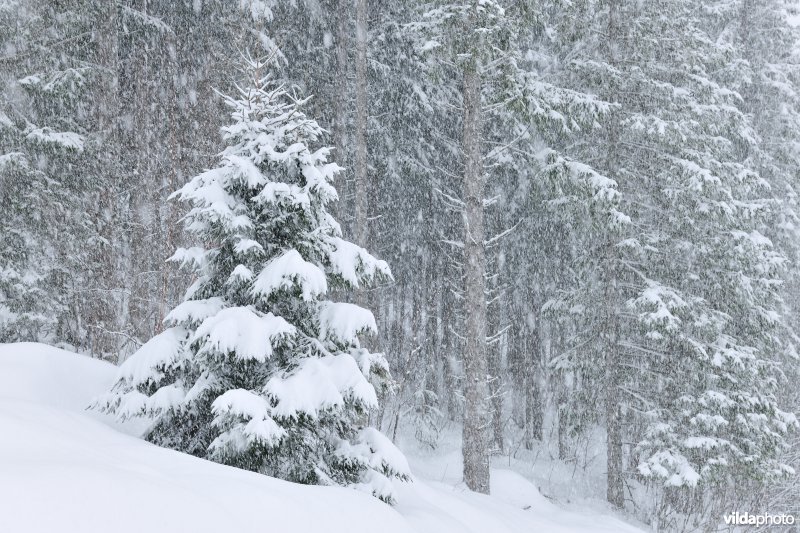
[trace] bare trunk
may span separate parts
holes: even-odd
[[[464,387],[465,407],[463,431],[464,480],[471,490],[488,494],[490,489],[488,433],[488,405],[489,389],[487,380],[486,311],[485,284],[484,217],[482,164],[479,141],[481,117],[480,78],[475,65],[466,66],[464,73],[463,102],[464,109],[463,146],[465,161],[463,191],[465,205],[464,268],[466,318],[465,322],[466,344],[464,352]]]
[[[488,335],[497,336],[487,347],[487,362],[490,379],[489,383],[491,416],[491,433],[493,450],[502,453],[504,449],[504,430],[503,417],[504,403],[503,399],[504,393],[503,357],[507,339],[503,333],[504,325],[505,294],[502,289],[503,270],[502,263],[499,258],[499,253],[495,252],[487,262],[487,313]],[[487,232],[492,228],[501,228],[507,225],[504,218],[505,212],[501,210],[495,210],[491,221],[486,222]]]
[[[619,289],[615,273],[616,264],[615,257],[615,248],[610,237],[606,249],[604,280],[606,309],[604,339],[601,345],[605,351],[605,392],[604,405],[607,434],[607,501],[618,508],[624,507],[624,497],[622,425],[620,403],[620,340],[619,317],[617,310]],[[613,65],[617,63],[617,51],[620,44],[620,30],[618,4],[612,1],[609,5],[608,34],[608,62]],[[612,174],[618,166],[617,156],[618,152],[619,124],[613,121],[609,133],[607,157],[606,165]],[[618,92],[612,87],[612,93]]]
[[[336,150],[336,162],[346,168],[348,167],[347,135],[348,98],[348,26],[351,0],[338,0],[336,11],[337,25],[336,48],[336,71],[334,79],[336,90],[336,100],[333,139]],[[349,188],[347,182],[348,171],[339,176],[340,181],[337,185],[340,200],[332,205],[333,213],[343,225],[343,229],[348,230],[350,217],[348,208],[349,196]]]
[[[513,285],[511,291],[512,295],[508,312],[508,319],[510,324],[507,360],[508,373],[512,392],[512,418],[519,430],[525,428],[525,390],[526,386],[525,371],[526,364],[525,357],[527,340],[524,322],[525,306],[520,303],[527,300],[523,292],[524,288]]]
[[[605,381],[605,390],[604,405],[607,434],[607,501],[620,509],[624,506],[623,454],[620,388],[620,341],[619,318],[616,308],[618,286],[613,267],[613,258],[614,250],[610,241],[607,245],[606,271],[604,276],[606,312],[603,322],[605,328],[601,345],[604,349]]]
[[[624,506],[623,452],[620,386],[620,349],[620,329],[619,318],[616,307],[619,300],[617,279],[613,268],[615,251],[610,238],[606,248],[605,270],[603,278],[604,290],[603,298],[606,304],[600,345],[604,351],[604,406],[607,435],[607,501],[620,509]],[[616,137],[612,134],[612,140]]]
[[[558,458],[565,461],[570,453],[569,434],[570,428],[568,415],[570,407],[568,398],[569,398],[570,385],[573,380],[571,373],[563,369],[549,371],[548,378],[551,392],[554,396],[557,409],[557,440]],[[552,361],[556,354],[563,354],[567,344],[566,337],[566,328],[550,323],[549,334],[549,347],[545,361]]]
[[[337,10],[336,43],[336,116],[334,128],[333,139],[336,149],[336,162],[346,168],[349,167],[349,153],[347,149],[347,121],[350,97],[348,75],[350,71],[348,50],[349,44],[348,34],[349,30],[351,0],[338,0]],[[339,191],[339,200],[334,207],[336,211],[334,215],[338,213],[344,229],[348,232],[352,220],[349,207],[350,197],[350,188],[348,181],[350,174],[349,169],[340,175],[340,182],[337,187]]]
[[[460,375],[458,362],[460,354],[464,351],[462,339],[455,330],[459,327],[460,311],[460,302],[456,298],[450,281],[447,277],[443,268],[441,284],[441,307],[439,316],[442,337],[441,344],[440,359],[442,366],[443,386],[445,390],[452,391],[456,390],[459,385],[458,379]],[[447,394],[444,399],[448,419],[454,422],[461,413],[461,408],[455,394]],[[452,269],[446,259],[441,263]]]
[[[437,352],[437,339],[436,316],[437,302],[436,298],[438,289],[434,257],[432,251],[426,244],[422,261],[425,266],[423,279],[425,284],[424,295],[424,307],[421,326],[422,334],[421,353],[422,361],[427,370],[424,386],[426,397],[428,392],[435,394],[437,398],[435,407],[438,407],[438,399],[440,392],[436,360]]]
[[[500,347],[492,347],[490,357],[488,357],[488,368],[490,377],[489,390],[491,401],[491,417],[492,443],[495,449],[501,453],[504,449],[503,424],[502,416],[503,412],[502,383],[500,370],[501,360]]]
[[[368,230],[367,223],[369,195],[367,177],[368,173],[366,137],[368,112],[367,91],[367,56],[366,52],[367,40],[367,0],[356,0],[356,60],[355,64],[356,78],[356,114],[355,137],[355,208],[356,240],[357,244],[366,247],[368,243]]]
[[[178,94],[180,89],[173,80],[168,112],[169,128],[169,155],[170,167],[169,172],[162,176],[162,190],[166,190],[168,196],[178,189],[178,174],[182,166],[181,145],[178,139],[179,122],[176,117],[178,105]],[[157,334],[164,330],[163,321],[167,311],[170,307],[169,291],[171,278],[171,269],[162,266],[161,273],[161,285],[158,306],[158,320],[154,326]],[[165,201],[163,218],[166,226],[166,248],[170,254],[175,248],[175,234],[178,221],[171,201]],[[178,45],[173,34],[169,39],[171,41],[170,46],[178,51]],[[176,60],[173,64],[174,71],[180,71]]]
[[[531,332],[529,333],[530,343],[526,356],[525,381],[525,421],[525,449],[532,449],[534,440],[541,441],[543,434],[543,403],[539,375],[541,363],[541,339],[539,327],[539,321],[536,321]]]
[[[117,138],[116,123],[118,78],[117,73],[118,50],[117,33],[117,4],[108,2],[103,12],[94,36],[97,46],[97,62],[103,67],[102,80],[96,108],[97,126],[103,145],[103,155],[97,159],[97,173],[102,179],[98,196],[97,210],[94,215],[97,231],[103,242],[96,252],[93,284],[99,290],[95,293],[101,295],[87,312],[90,327],[94,329],[90,349],[93,355],[108,356],[118,347],[114,333],[118,329],[117,318],[119,308],[117,304],[118,287],[114,274],[117,270],[112,247],[116,215],[115,194],[116,167],[117,159],[114,153]]]
[[[487,344],[487,362],[489,377],[489,389],[490,397],[491,437],[492,451],[502,452],[504,448],[503,405],[503,386],[502,363],[504,345],[501,338],[496,338],[491,344]],[[496,281],[488,284],[489,292],[498,295],[494,298],[489,298],[487,302],[487,325],[489,335],[497,335],[502,329],[502,303],[499,289]],[[499,277],[499,273],[494,276],[495,280]],[[491,267],[487,263],[487,269]]]
[[[606,390],[605,405],[607,428],[607,500],[612,504],[620,508],[624,506],[623,475],[623,454],[621,417],[618,394],[619,392],[617,370],[618,365],[616,360],[617,356],[614,349],[607,351],[606,372]]]
[[[566,460],[569,452],[568,441],[568,428],[567,411],[568,407],[567,396],[567,390],[565,380],[562,374],[559,380],[557,396],[558,400],[558,457],[561,461]]]

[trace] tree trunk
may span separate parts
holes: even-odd
[[[87,311],[90,327],[94,328],[90,349],[94,356],[109,357],[119,345],[113,333],[118,329],[119,301],[119,288],[115,274],[118,270],[113,248],[117,220],[116,189],[118,182],[116,148],[118,137],[116,115],[118,108],[118,74],[117,4],[110,2],[102,6],[98,27],[93,37],[97,47],[97,62],[103,68],[96,110],[97,127],[102,143],[102,154],[97,161],[97,175],[101,177],[98,193],[98,201],[94,215],[96,231],[104,242],[96,249],[93,285],[99,290],[91,295],[96,299]]]
[[[480,80],[475,64],[465,67],[463,93],[463,148],[465,160],[463,191],[465,205],[464,220],[465,232],[464,236],[465,328],[464,372],[465,376],[464,387],[465,407],[463,433],[464,480],[471,490],[488,494],[490,489],[489,454],[487,438],[489,389],[487,379],[486,313],[483,184],[482,162],[479,142],[481,117]]]
[[[335,76],[336,98],[333,137],[335,149],[335,159],[338,164],[346,168],[348,164],[347,138],[348,93],[348,17],[351,0],[337,0],[336,5],[336,11],[337,29],[335,55],[336,53],[336,72]],[[349,233],[350,212],[348,208],[349,189],[346,178],[349,172],[344,172],[339,175],[339,181],[337,188],[340,200],[332,205],[333,213],[341,223],[345,232]]]
[[[168,159],[170,163],[169,171],[163,174],[161,187],[166,193],[163,203],[163,218],[166,248],[171,255],[176,246],[176,232],[178,221],[172,202],[165,199],[180,187],[178,175],[183,165],[182,146],[178,136],[181,126],[180,121],[177,117],[181,87],[174,78],[171,84],[168,103],[169,107],[167,117],[169,128],[169,144]],[[163,320],[174,302],[170,301],[170,286],[172,279],[172,270],[167,267],[161,267],[160,294],[158,300],[158,320],[155,326],[156,333],[162,332],[164,328]],[[168,41],[168,46],[179,51],[179,44],[174,34],[169,34]],[[180,66],[177,60],[172,60],[172,70],[180,73]]]
[[[542,394],[539,376],[541,361],[541,339],[538,319],[532,326],[533,330],[529,332],[530,344],[526,355],[525,378],[525,421],[525,449],[532,449],[534,440],[541,441],[543,436],[543,407]]]
[[[607,501],[620,509],[624,506],[623,454],[622,433],[622,424],[620,406],[620,340],[619,317],[617,309],[620,300],[618,296],[619,290],[615,272],[616,267],[615,248],[610,237],[606,245],[605,271],[603,272],[606,309],[606,315],[603,321],[605,328],[603,334],[605,338],[601,345],[605,351],[605,391],[604,406],[607,430]],[[619,37],[620,28],[617,2],[610,2],[609,7],[607,53],[609,63],[613,65],[617,63],[616,50],[621,43]],[[618,154],[619,122],[612,122],[609,134],[606,165],[612,176],[618,166]],[[618,91],[612,86],[611,90],[613,101],[618,101]]]
[[[607,354],[606,371],[606,388],[605,406],[607,426],[607,500],[617,507],[622,508],[624,504],[623,477],[623,461],[622,428],[618,393],[619,389],[618,385],[616,355],[615,350],[609,350]]]
[[[491,403],[491,416],[492,438],[494,448],[500,452],[504,450],[503,422],[502,420],[503,404],[502,390],[501,367],[501,349],[500,342],[490,348],[490,354],[488,358],[488,368],[490,377],[489,388]]]
[[[607,254],[605,264],[604,281],[604,299],[606,303],[606,312],[603,321],[604,327],[601,345],[604,350],[605,380],[605,390],[604,405],[607,434],[607,501],[617,507],[622,508],[624,504],[623,477],[623,454],[620,388],[620,358],[621,354],[619,318],[616,307],[618,300],[618,285],[614,267],[614,247],[610,239],[606,246]]]
[[[487,260],[487,319],[488,335],[497,336],[487,347],[487,361],[490,379],[489,384],[491,412],[491,432],[493,451],[504,452],[504,427],[503,423],[504,397],[504,383],[503,362],[507,339],[506,333],[500,334],[504,328],[505,294],[503,290],[503,270],[499,251],[495,250],[491,255],[491,260]],[[490,220],[486,222],[486,232],[496,231],[500,228],[507,227],[504,210],[496,210]]]
[[[368,187],[367,151],[366,138],[368,113],[367,88],[367,0],[356,0],[356,60],[355,64],[356,78],[355,94],[356,98],[355,151],[355,207],[356,243],[364,247],[368,247],[368,228],[367,224],[369,192]]]
[[[610,241],[606,245],[607,253],[604,276],[604,299],[606,303],[606,310],[603,322],[605,328],[602,332],[601,345],[604,349],[605,383],[604,407],[607,433],[607,501],[617,507],[622,508],[624,504],[623,479],[623,458],[622,425],[620,402],[620,339],[619,318],[616,310],[618,286],[613,267],[614,250]]]
[[[558,448],[558,458],[563,461],[567,459],[569,450],[568,441],[568,434],[567,411],[568,407],[567,398],[567,385],[563,373],[558,373],[560,378],[557,384],[558,390],[557,394],[558,402],[558,440],[557,444]]]
[[[563,370],[550,373],[550,378],[553,382],[555,390],[556,403],[558,404],[558,458],[564,461],[569,455],[570,450],[569,441],[569,396],[569,385],[575,378]],[[554,353],[562,354],[567,344],[566,337],[566,331],[563,326],[556,326],[555,334],[551,334],[552,343],[550,349],[547,360],[551,361]]]
[[[435,394],[437,399],[435,405],[438,409],[440,391],[436,360],[438,352],[437,347],[437,326],[436,322],[437,312],[437,294],[438,288],[435,263],[432,251],[425,241],[423,245],[424,255],[421,259],[421,263],[425,265],[423,278],[425,283],[424,294],[424,304],[421,327],[422,333],[421,359],[427,370],[426,378],[424,384],[424,390],[427,398],[428,392]]]

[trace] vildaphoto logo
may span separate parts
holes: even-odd
[[[754,525],[758,526],[765,525],[795,525],[795,516],[788,514],[751,514],[747,512],[741,513],[738,511],[724,516],[725,525]]]

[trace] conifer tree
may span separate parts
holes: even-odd
[[[47,285],[49,270],[46,266],[46,248],[40,239],[39,225],[43,223],[41,211],[31,206],[41,206],[43,193],[49,184],[44,174],[33,168],[23,152],[10,151],[0,155],[0,209],[5,214],[0,220],[0,342],[11,342],[52,339],[57,326],[57,300],[48,294]]]
[[[800,280],[796,266],[800,263],[800,207],[797,182],[800,153],[797,148],[800,137],[800,94],[797,89],[800,81],[800,53],[797,44],[800,39],[800,30],[794,21],[800,11],[798,4],[787,0],[742,0],[725,5],[713,20],[719,25],[720,40],[737,51],[738,60],[730,63],[726,76],[730,84],[742,97],[738,107],[749,116],[758,137],[758,143],[749,145],[744,156],[753,161],[759,173],[770,185],[765,193],[771,205],[769,216],[761,218],[761,231],[785,258],[785,268],[782,273],[781,308],[771,324],[772,334],[779,338],[777,360],[785,377],[775,393],[792,412],[800,412],[800,400],[796,385],[800,371],[797,352],[800,315]],[[795,476],[787,476],[780,482],[772,481],[766,488],[766,498],[750,484],[741,487],[750,502],[759,497],[763,509],[788,508],[799,499],[800,489],[796,481],[796,473],[800,468],[798,452],[800,435],[796,432],[781,454],[781,460],[794,468]]]
[[[54,54],[53,49],[77,28],[80,20],[72,6],[48,6],[43,3],[14,1],[0,3],[0,46],[5,52],[0,62],[0,199],[4,215],[0,225],[0,303],[0,321],[1,339],[65,343],[80,349],[86,349],[87,328],[81,317],[87,283],[85,268],[91,265],[90,252],[98,243],[82,202],[100,185],[87,177],[85,166],[98,144],[91,142],[92,126],[87,95],[92,94],[95,70],[84,62],[84,51]]]
[[[367,411],[377,406],[376,386],[388,375],[385,357],[361,347],[358,335],[376,330],[373,314],[357,305],[326,300],[326,295],[335,287],[351,289],[392,277],[387,264],[342,238],[339,226],[326,209],[338,197],[331,181],[342,168],[328,160],[330,148],[313,148],[325,132],[301,111],[304,101],[264,71],[271,63],[247,60],[248,85],[227,101],[234,123],[222,129],[226,145],[218,167],[196,176],[173,196],[190,204],[185,228],[198,239],[196,248],[179,248],[171,259],[191,269],[196,277],[185,298],[165,319],[169,328],[148,342],[121,367],[119,384],[100,406],[122,418],[145,415],[155,420],[146,437],[152,442],[227,464],[301,483],[350,486],[366,491],[387,502],[392,501],[392,478],[408,478],[408,467],[401,453],[377,430],[364,426]]]
[[[784,469],[775,456],[794,417],[780,409],[774,393],[778,373],[774,359],[781,350],[780,340],[773,332],[777,316],[782,256],[760,231],[772,205],[762,197],[768,185],[741,153],[759,142],[747,118],[737,107],[739,95],[721,82],[718,74],[731,59],[730,50],[710,37],[700,8],[693,3],[679,0],[668,2],[625,2],[585,7],[598,25],[570,66],[580,86],[615,104],[615,111],[604,127],[604,144],[576,146],[574,152],[614,180],[621,224],[588,232],[576,286],[553,305],[579,313],[582,331],[562,360],[583,371],[590,382],[602,383],[608,443],[608,500],[622,507],[628,468],[668,489],[711,486],[737,476],[753,477],[780,475]],[[624,441],[639,442],[631,454],[626,453]],[[668,43],[657,42],[652,35],[672,35]],[[591,394],[583,409],[594,410]]]
[[[462,252],[461,267],[463,288],[460,294],[464,308],[464,414],[463,447],[466,483],[472,490],[488,492],[489,487],[490,417],[494,443],[502,449],[502,402],[496,400],[500,392],[497,381],[499,370],[490,368],[488,339],[499,331],[486,331],[490,322],[487,301],[500,292],[489,279],[498,274],[488,267],[492,257],[487,253],[517,221],[503,219],[509,225],[492,234],[487,231],[487,208],[496,203],[503,205],[508,199],[503,197],[527,179],[528,168],[554,167],[553,161],[565,161],[559,154],[541,146],[559,135],[585,126],[591,129],[596,116],[604,112],[608,105],[587,94],[553,85],[539,78],[536,66],[524,52],[531,30],[542,12],[530,4],[489,0],[469,2],[435,2],[409,28],[418,34],[418,54],[432,58],[424,68],[436,80],[445,72],[449,78],[458,81],[446,91],[440,88],[441,107],[449,97],[461,111],[454,129],[460,140],[458,164],[463,168],[460,190],[447,199],[462,214],[463,238],[454,243]],[[531,360],[528,384],[535,387],[534,364]],[[530,426],[537,424],[538,415],[531,411]],[[489,190],[501,192],[493,198],[486,197]],[[554,173],[571,174],[567,168],[561,168]],[[589,188],[603,188],[606,184],[589,184]],[[502,331],[502,324],[495,323],[495,329]],[[590,172],[588,181],[597,174]]]
[[[488,428],[490,418],[487,331],[487,276],[485,207],[486,179],[484,164],[487,151],[484,142],[486,89],[493,74],[503,76],[513,62],[508,50],[509,18],[500,2],[491,0],[460,3],[438,2],[424,6],[428,9],[412,27],[420,36],[420,52],[444,59],[438,66],[460,81],[456,92],[461,111],[459,118],[459,153],[462,179],[458,188],[460,193],[454,202],[461,212],[463,228],[462,237],[457,243],[463,254],[460,264],[463,277],[461,292],[464,308],[463,390],[464,402],[462,449],[465,482],[472,491],[488,493],[490,489],[490,445]]]

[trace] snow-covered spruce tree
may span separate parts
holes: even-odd
[[[784,467],[775,458],[793,417],[781,411],[775,397],[776,357],[785,349],[775,331],[780,299],[780,255],[761,233],[772,204],[761,199],[768,185],[742,154],[753,150],[759,138],[737,106],[741,97],[720,82],[719,75],[731,61],[730,50],[709,36],[700,5],[683,0],[585,4],[586,12],[570,15],[570,24],[590,16],[595,29],[580,22],[576,34],[586,30],[579,55],[572,60],[573,82],[618,105],[604,128],[604,143],[575,144],[567,150],[614,180],[619,208],[625,215],[617,232],[588,232],[576,287],[556,303],[564,310],[579,313],[585,324],[563,361],[585,373],[590,383],[602,383],[608,438],[608,500],[622,507],[626,479],[648,480],[661,489],[667,513],[696,513],[733,479],[758,479],[780,474]],[[595,399],[590,395],[580,409],[594,412]],[[683,498],[703,491],[709,498]],[[625,442],[638,442],[629,453]],[[654,37],[670,34],[668,43]]]
[[[146,436],[151,442],[238,467],[300,483],[351,486],[392,502],[392,478],[407,479],[409,475],[404,456],[378,430],[362,426],[368,410],[377,406],[376,390],[370,380],[388,377],[385,358],[360,346],[358,334],[376,330],[372,312],[352,304],[328,301],[324,297],[334,285],[352,289],[391,276],[388,265],[341,237],[339,226],[327,211],[327,204],[338,197],[330,182],[341,167],[328,161],[330,148],[313,149],[324,131],[301,111],[302,101],[263,71],[270,64],[250,60],[246,66],[252,85],[227,100],[232,109],[233,124],[222,129],[227,144],[218,167],[194,178],[173,196],[191,204],[185,225],[202,246],[178,250],[171,259],[187,266],[198,276],[185,298],[165,319],[168,329],[148,342],[121,366],[119,381],[110,395],[99,402],[101,408],[123,418],[146,415],[155,419]]]
[[[660,265],[660,276],[682,290],[683,302],[670,313],[679,319],[658,342],[674,351],[668,374],[672,382],[657,390],[662,409],[638,448],[652,454],[640,456],[639,472],[664,483],[666,494],[692,494],[694,498],[668,498],[662,507],[683,513],[694,512],[707,524],[715,524],[726,508],[751,507],[769,485],[794,476],[784,457],[789,431],[798,425],[794,414],[787,412],[787,396],[782,390],[783,374],[796,365],[795,334],[787,334],[786,283],[794,275],[785,268],[794,251],[793,172],[790,142],[793,121],[791,78],[785,74],[794,70],[776,59],[770,66],[759,65],[758,56],[769,57],[766,48],[754,54],[755,37],[742,39],[742,49],[708,29],[721,20],[720,14],[691,4],[682,20],[699,20],[688,25],[703,39],[685,48],[685,64],[693,64],[693,79],[683,83],[697,104],[685,107],[692,114],[682,122],[683,140],[663,143],[675,157],[671,175],[654,200],[666,236],[675,244],[656,243],[674,250],[669,256],[682,256],[683,267]],[[783,30],[779,13],[766,17],[764,12],[776,8],[768,2],[744,3],[736,13],[737,24],[764,17],[762,29],[753,33],[774,38],[776,51],[792,40]],[[770,105],[765,103],[776,89],[783,93]]]
[[[666,26],[684,42],[679,52],[670,48],[644,53],[676,72],[665,78],[653,72],[652,80],[674,84],[666,95],[652,90],[651,102],[663,97],[662,116],[631,115],[627,123],[639,136],[640,142],[662,148],[655,161],[660,161],[659,185],[647,193],[648,216],[638,217],[652,229],[648,288],[627,304],[638,316],[645,349],[651,350],[649,372],[663,372],[654,389],[640,384],[636,389],[650,393],[654,400],[645,437],[639,444],[638,473],[686,492],[698,485],[709,492],[743,481],[765,482],[788,473],[779,456],[788,429],[797,424],[794,415],[782,410],[776,394],[781,374],[777,364],[788,347],[780,332],[781,289],[785,258],[763,231],[769,231],[776,205],[765,197],[771,188],[748,155],[756,152],[760,141],[748,118],[738,107],[742,97],[721,83],[716,74],[731,62],[731,48],[720,46],[705,30],[702,8],[691,2],[676,2],[670,7],[681,24],[671,23]],[[652,4],[652,34],[663,33],[663,2]],[[684,80],[679,77],[683,65],[692,65]],[[681,62],[669,65],[680,52]],[[667,355],[659,363],[657,351]],[[682,258],[667,262],[659,257]],[[677,86],[689,93],[674,92]]]
[[[471,490],[488,494],[490,489],[490,446],[488,431],[490,417],[487,338],[485,203],[485,184],[483,136],[483,90],[491,73],[484,66],[499,49],[491,46],[504,35],[506,16],[500,4],[492,0],[485,2],[439,2],[423,6],[427,11],[421,13],[421,20],[409,26],[421,37],[420,53],[434,52],[434,57],[445,59],[434,62],[434,70],[450,70],[449,74],[460,79],[461,130],[459,148],[462,167],[461,198],[456,200],[463,218],[463,237],[458,245],[463,251],[462,265],[463,275],[462,295],[465,315],[463,360],[464,376],[464,410],[462,440],[464,481]]]
[[[82,200],[89,186],[80,168],[86,161],[89,128],[87,94],[91,94],[91,68],[75,65],[81,61],[71,54],[53,54],[53,41],[60,41],[74,22],[75,13],[66,8],[13,0],[0,3],[0,46],[4,51],[0,71],[0,211],[3,215],[0,221],[0,343],[25,340],[68,344],[81,348],[78,338],[84,331],[76,310],[80,305],[76,288],[88,285],[82,275],[70,276],[89,264],[87,242],[94,244]]]
[[[0,154],[0,210],[4,214],[0,222],[0,342],[37,341],[52,340],[57,324],[56,314],[60,309],[56,298],[52,298],[47,290],[48,275],[50,271],[46,259],[46,247],[39,237],[38,226],[42,223],[40,207],[44,191],[49,183],[46,177],[31,166],[24,153],[4,150]],[[4,127],[3,121],[4,117],[0,110],[0,130]],[[4,134],[0,131],[1,140]]]
[[[36,303],[51,324],[45,337],[24,336],[68,345],[101,357],[109,357],[126,341],[124,304],[125,298],[119,267],[127,254],[111,250],[122,240],[123,221],[117,216],[128,195],[120,175],[120,147],[115,136],[121,122],[113,120],[117,90],[116,4],[95,0],[84,2],[50,2],[43,0],[16,0],[0,2],[0,48],[4,49],[0,70],[0,106],[6,119],[0,120],[0,154],[13,154],[14,164],[7,175],[20,195],[13,200],[23,216],[16,228],[28,233],[30,247],[26,251],[35,266],[42,291]]]
[[[424,91],[434,107],[451,106],[447,111],[452,118],[452,105],[461,110],[450,135],[460,138],[455,164],[463,166],[460,182],[445,200],[462,214],[462,239],[454,243],[461,253],[459,284],[464,316],[464,416],[463,445],[465,482],[475,491],[489,491],[489,445],[487,428],[492,425],[494,446],[502,448],[502,403],[499,399],[499,361],[486,339],[504,328],[499,307],[504,282],[492,270],[492,266],[503,264],[512,254],[499,247],[505,230],[517,224],[514,216],[525,217],[524,208],[510,213],[512,191],[527,179],[529,169],[547,165],[550,158],[558,159],[558,154],[544,148],[553,137],[595,124],[595,117],[609,106],[584,93],[552,85],[541,78],[536,53],[525,53],[543,12],[531,3],[492,1],[451,2],[443,1],[424,5],[417,21],[406,26],[408,31],[417,37],[417,53],[428,61],[420,61],[421,67],[431,80],[455,79],[448,90],[437,90],[440,101],[432,99],[429,91]],[[525,423],[532,435],[541,424],[537,411],[538,394],[531,394],[528,399],[532,408]],[[538,367],[538,359],[531,349],[530,360],[524,362],[528,384],[533,385]],[[507,213],[491,217],[487,206],[501,205]]]
[[[746,157],[756,162],[759,173],[769,183],[773,217],[761,231],[770,236],[773,246],[785,256],[789,267],[784,274],[783,305],[778,319],[783,325],[782,331],[772,322],[773,334],[780,334],[785,348],[779,352],[782,369],[786,376],[777,395],[792,412],[800,412],[800,395],[796,386],[800,373],[797,350],[800,319],[800,272],[796,267],[800,262],[800,203],[798,199],[797,169],[800,165],[800,153],[797,149],[800,132],[800,51],[796,45],[800,36],[800,29],[790,21],[798,15],[798,4],[789,0],[741,0],[724,5],[727,9],[715,18],[724,21],[719,33],[741,55],[741,60],[732,62],[727,74],[734,89],[742,95],[741,109],[749,115],[760,140],[756,151],[751,146]],[[796,475],[785,477],[782,481],[769,483],[754,491],[751,484],[736,484],[740,494],[746,494],[748,507],[755,510],[790,509],[800,498],[800,486],[797,482],[796,474],[800,469],[800,436],[796,431],[780,458],[793,467]]]

